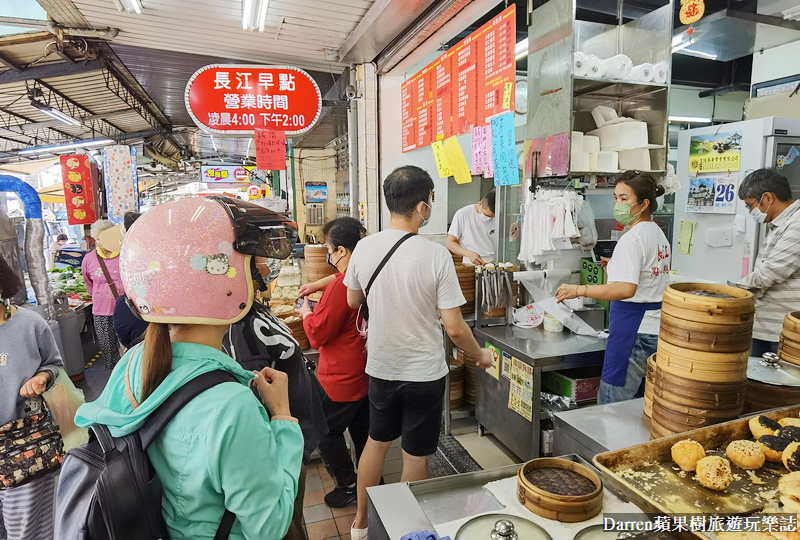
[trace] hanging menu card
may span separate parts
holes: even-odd
[[[514,97],[516,29],[516,6],[512,5],[405,82],[401,88],[402,114],[402,148],[403,152],[427,146],[433,142],[469,132],[475,126],[484,125],[489,117],[514,108]]]

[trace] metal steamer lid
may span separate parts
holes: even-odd
[[[750,357],[748,361],[747,378],[759,382],[778,386],[793,387],[800,387],[800,367],[785,361],[780,360],[777,354],[771,353],[766,353],[761,357]]]

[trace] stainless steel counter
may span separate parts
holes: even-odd
[[[501,375],[498,381],[481,369],[477,370],[477,386],[476,413],[479,435],[488,430],[523,461],[540,456],[540,430],[541,414],[540,401],[542,372],[601,365],[607,340],[589,336],[581,336],[566,330],[560,333],[546,332],[540,327],[532,329],[523,329],[512,326],[478,327],[473,331],[480,345],[487,342],[533,367],[532,410],[532,421],[528,420],[508,407],[510,387],[510,380]]]
[[[594,406],[554,414],[554,455],[575,453],[590,462],[596,454],[625,448],[648,442],[650,438],[650,419],[643,414],[643,398],[621,402]]]

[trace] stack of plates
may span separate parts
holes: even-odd
[[[778,353],[781,359],[794,364],[800,365],[800,310],[786,315],[780,339],[779,349]]]
[[[467,303],[461,306],[461,310],[462,314],[467,315],[474,313],[475,291],[475,266],[466,264],[457,263],[455,266],[461,290]]]
[[[475,362],[467,359],[466,358],[462,350],[454,347],[457,352],[456,362],[464,366],[464,401],[469,404],[476,404],[476,367]]]
[[[738,288],[711,284],[678,283],[670,285],[665,291],[662,305],[661,326],[656,357],[657,369],[652,399],[651,436],[657,438],[735,419],[743,411],[755,302],[752,293]]]

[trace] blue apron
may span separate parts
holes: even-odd
[[[609,318],[609,335],[605,354],[601,380],[610,385],[620,387],[625,386],[628,362],[633,349],[640,324],[646,311],[661,309],[661,302],[653,303],[635,303],[623,301],[612,301],[610,305]]]

